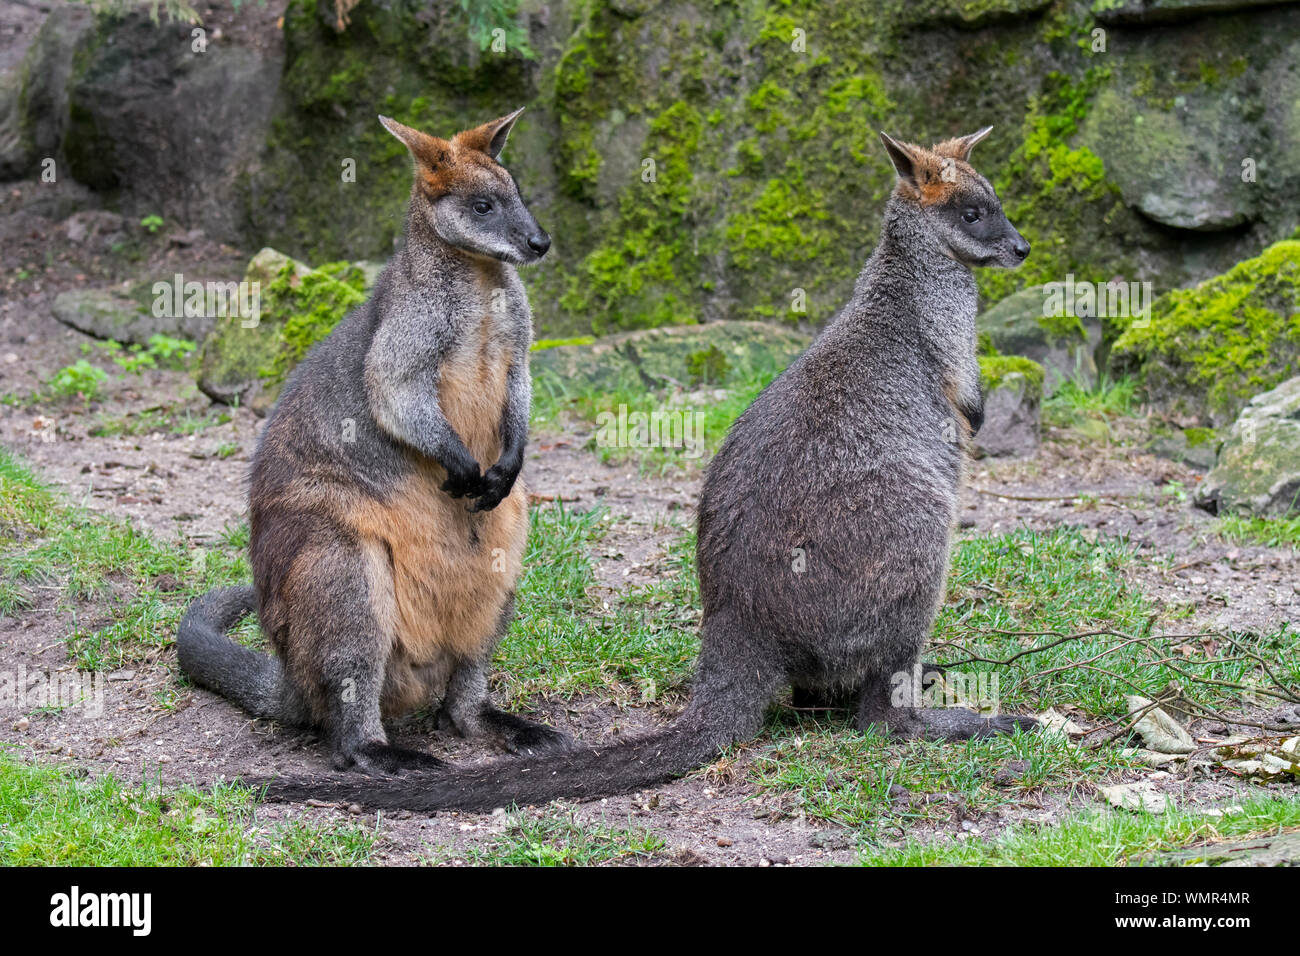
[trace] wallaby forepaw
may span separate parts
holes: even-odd
[[[477,499],[470,511],[491,511],[509,495],[518,476],[518,469],[510,470],[495,464],[484,474]]]

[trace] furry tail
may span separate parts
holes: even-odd
[[[256,608],[255,590],[250,585],[212,590],[193,602],[179,625],[176,641],[180,667],[191,680],[226,697],[253,715],[293,724],[307,724],[308,714],[304,699],[287,681],[280,660],[239,645],[226,632]]]
[[[753,735],[758,730],[766,701],[758,701],[756,717],[736,720],[740,715],[732,710],[723,726],[713,722],[702,711],[690,709],[664,730],[603,748],[584,748],[537,758],[506,758],[471,767],[412,773],[393,779],[321,778],[265,780],[267,800],[304,801],[308,799],[355,802],[371,807],[425,811],[443,809],[484,812],[512,804],[543,804],[562,797],[590,800],[665,782],[698,767],[733,742]]]

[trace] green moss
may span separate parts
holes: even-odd
[[[987,391],[993,391],[1004,385],[1009,377],[1015,375],[1023,377],[1031,393],[1041,398],[1044,378],[1044,369],[1039,363],[1021,356],[993,355],[979,355],[979,363],[983,385]]]
[[[361,271],[347,263],[332,263],[327,267],[337,274],[351,277],[349,282],[340,281],[327,273],[324,268],[298,275],[291,264],[286,263],[264,293],[263,306],[264,320],[279,326],[279,348],[271,359],[260,371],[262,377],[279,383],[313,345],[327,336],[349,310],[365,301],[363,275],[358,281],[351,273]]]
[[[1020,287],[1060,280],[1069,273],[1088,274],[1100,262],[1107,262],[1112,275],[1118,266],[1113,253],[1100,252],[1089,242],[1080,240],[1095,233],[1099,211],[1103,217],[1122,207],[1118,188],[1108,181],[1103,161],[1087,147],[1072,148],[1067,141],[1075,134],[1098,87],[1110,77],[1107,69],[1092,67],[1078,83],[1058,72],[1049,73],[1039,94],[1031,98],[1021,145],[1012,153],[994,184],[1004,202],[1004,212],[1034,247],[1030,259],[1018,271],[980,270],[977,279],[983,298],[997,301]],[[1077,334],[1077,330],[1048,328],[1052,331]],[[1069,316],[1061,320],[1073,325]]]
[[[577,337],[550,339],[541,339],[534,342],[531,346],[531,351],[542,351],[553,348],[577,345],[587,345],[596,341],[594,336],[579,336]]]
[[[1147,322],[1133,320],[1114,345],[1112,363],[1134,369],[1151,398],[1180,410],[1205,414],[1214,423],[1230,422],[1249,398],[1300,372],[1300,241],[1284,240],[1267,248],[1260,256],[1238,263],[1231,270],[1190,289],[1175,290],[1156,299]]]
[[[690,382],[694,386],[702,384],[719,384],[725,381],[731,370],[731,364],[726,354],[714,344],[707,348],[690,353],[686,358],[686,367]]]

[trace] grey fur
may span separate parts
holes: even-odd
[[[196,683],[219,692],[257,716],[322,727],[330,734],[336,767],[375,771],[439,764],[432,756],[389,746],[382,722],[382,702],[428,691],[429,703],[441,699],[448,727],[462,733],[489,735],[511,750],[529,752],[564,745],[563,734],[496,710],[489,701],[485,669],[509,622],[512,598],[470,659],[444,652],[441,659],[396,669],[393,626],[376,619],[376,606],[389,606],[375,590],[394,585],[375,578],[375,562],[347,520],[351,509],[383,509],[414,475],[439,464],[447,472],[442,492],[465,499],[470,512],[491,512],[511,492],[523,462],[530,401],[528,355],[532,332],[528,299],[512,263],[538,260],[550,242],[524,205],[513,179],[494,162],[517,113],[479,129],[493,131],[490,159],[480,152],[461,163],[446,195],[433,195],[418,148],[430,156],[450,144],[386,121],[412,142],[417,164],[403,246],[384,269],[369,300],[354,310],[293,371],[268,419],[253,459],[250,492],[250,547],[255,587],[213,592],[196,600],[179,626],[177,644],[181,667]],[[496,462],[477,462],[440,407],[441,375],[451,361],[478,361],[485,340],[496,343],[510,364],[499,422],[500,456]],[[255,606],[275,659],[238,646],[225,632]],[[469,516],[471,547],[486,516]],[[490,195],[492,214],[474,213],[474,203]],[[305,562],[313,575],[307,592],[298,577]]]
[[[489,809],[507,803],[605,795],[659,782],[688,770],[759,729],[764,710],[783,686],[791,686],[805,699],[853,699],[858,728],[876,727],[895,736],[958,739],[1036,727],[1034,720],[919,707],[904,679],[918,662],[944,592],[967,435],[977,427],[981,402],[975,347],[976,286],[967,259],[1001,257],[1018,239],[985,181],[967,179],[945,193],[957,211],[980,202],[993,225],[986,239],[952,225],[952,210],[927,208],[902,185],[887,204],[881,238],[858,278],[852,299],[807,351],[767,388],[736,421],[707,473],[699,509],[698,561],[703,609],[701,648],[695,681],[686,710],[668,729],[641,739],[540,759],[499,761],[449,774],[434,772],[364,788],[334,781],[273,781],[269,791],[274,798],[356,799],[376,807]]]

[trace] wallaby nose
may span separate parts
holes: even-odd
[[[1017,238],[1013,246],[1013,253],[1021,260],[1026,259],[1029,254],[1031,248],[1029,243],[1022,236]]]
[[[545,254],[550,247],[551,243],[551,239],[546,232],[539,230],[539,232],[529,238],[527,242],[530,249],[539,257]]]

